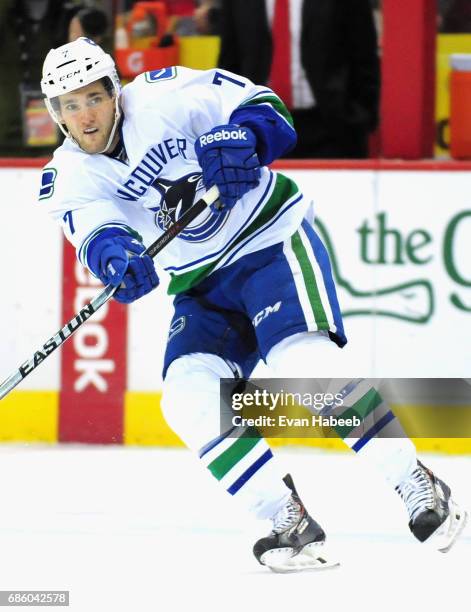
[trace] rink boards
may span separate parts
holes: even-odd
[[[470,164],[460,163],[346,163],[298,162],[279,164],[315,202],[317,228],[330,251],[349,342],[345,350],[344,363],[360,366],[366,377],[457,378],[469,376],[471,366],[471,277],[468,264],[471,233]],[[179,441],[166,427],[159,410],[160,373],[172,303],[162,289],[126,309],[115,304],[99,321],[85,323],[80,336],[67,344],[62,356],[53,355],[22,383],[21,387],[0,403],[0,438],[4,440],[80,441],[85,442],[176,445]],[[40,174],[37,167],[3,167],[0,161],[3,219],[10,231],[4,233],[0,247],[2,266],[2,298],[0,376],[3,380],[67,320],[66,314],[98,289],[76,265],[74,255],[63,249],[61,232],[34,203]],[[419,440],[419,446],[452,452],[471,452],[468,440]],[[339,447],[337,440],[310,440],[309,444]],[[418,410],[416,418],[426,418],[426,406]],[[67,271],[67,282],[62,283],[62,270]]]

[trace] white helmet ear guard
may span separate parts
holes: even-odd
[[[77,144],[64,126],[60,116],[58,102],[56,98],[61,95],[78,89],[106,77],[110,80],[115,96],[115,121],[107,144],[103,152],[107,150],[113,139],[120,118],[119,97],[121,90],[121,86],[112,57],[90,39],[82,37],[55,49],[51,49],[45,59],[43,66],[43,76],[41,82],[41,88],[45,98],[46,106],[52,118],[59,126],[64,135]]]

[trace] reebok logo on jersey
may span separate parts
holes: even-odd
[[[208,144],[219,141],[236,140],[247,141],[247,133],[244,129],[233,130],[229,130],[223,129],[215,133],[204,135],[199,138],[200,146],[204,146]]]

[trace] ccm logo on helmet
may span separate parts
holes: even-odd
[[[247,141],[247,132],[242,129],[229,131],[224,129],[220,131],[213,134],[204,135],[200,137],[199,142],[201,146],[206,146],[204,145],[210,144],[216,141],[235,140],[243,140]]]
[[[78,69],[77,71],[64,75],[59,78],[59,81],[63,81],[64,80],[72,77],[81,73],[80,69],[79,71]]]

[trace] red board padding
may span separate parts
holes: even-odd
[[[63,345],[61,355],[61,378],[59,424],[59,440],[65,442],[102,443],[123,443],[124,394],[126,387],[126,366],[127,312],[126,307],[112,299],[81,325],[68,342]],[[62,321],[69,322],[103,287],[76,259],[75,250],[68,242],[64,241]]]
[[[436,0],[383,0],[383,25],[381,116],[381,144],[383,157],[390,158],[416,159],[432,157],[434,140],[435,70],[436,12]]]
[[[49,160],[49,158],[23,158],[25,157],[12,158],[0,157],[0,168],[40,168],[44,167]]]
[[[270,167],[276,170],[296,170],[357,171],[361,170],[380,171],[427,171],[462,172],[471,170],[471,161],[457,161],[419,160],[415,161],[387,160],[380,159],[376,160],[315,160],[288,159],[275,161]]]
[[[390,160],[381,159],[359,160],[321,160],[301,159],[285,160],[281,159],[271,165],[272,169],[285,170],[366,170],[389,171],[449,171],[458,172],[471,170],[471,161],[442,160],[426,160],[406,161],[398,159]],[[44,158],[0,158],[0,168],[43,168],[49,160]]]
[[[452,157],[456,159],[471,159],[471,71],[459,71],[453,70],[451,74],[450,85],[450,152]]]

